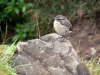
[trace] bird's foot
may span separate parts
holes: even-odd
[[[58,41],[62,42],[66,42],[68,39],[61,37],[57,39]]]

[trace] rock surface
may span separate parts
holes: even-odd
[[[63,42],[61,36],[55,33],[51,33],[53,34],[49,34],[44,36],[39,39],[30,40],[26,42],[22,42],[18,43],[17,47],[17,51],[18,51],[17,55],[14,61],[13,62],[17,67],[17,71],[18,75],[90,75],[88,70],[82,62],[80,62],[76,52],[73,48],[73,47],[70,42],[69,40],[64,40]]]

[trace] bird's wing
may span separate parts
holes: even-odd
[[[66,19],[61,21],[62,25],[67,26],[65,27],[71,28],[72,26],[73,25],[69,22],[70,21]]]

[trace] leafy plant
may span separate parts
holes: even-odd
[[[23,40],[31,38],[32,38],[36,37],[33,35],[37,34],[35,32],[35,28],[36,24],[35,26],[33,22],[29,22],[27,23],[22,24],[24,25],[17,24],[17,28],[14,30],[16,30],[16,34],[13,38],[12,41],[15,41],[16,39],[19,40]]]
[[[24,23],[25,21],[26,23],[26,17],[30,14],[27,13],[30,7],[31,8],[33,5],[30,3],[25,3],[25,1],[23,0],[0,0],[0,26],[1,30],[0,31],[4,33],[1,33],[2,39],[3,37],[6,39],[2,40],[3,42],[8,38],[10,37],[8,37],[9,35],[10,34],[6,35],[8,33],[5,33],[13,30],[15,33],[15,27],[19,28],[15,25],[19,24],[17,25],[23,25]],[[7,29],[5,27],[6,25]],[[6,37],[7,38],[4,37],[5,35]],[[9,31],[6,31],[7,30]]]
[[[0,0],[0,22],[4,21],[2,22],[6,21],[5,22],[9,20],[10,21],[12,21],[14,17],[20,16],[20,18],[23,14],[24,16],[24,13],[28,10],[31,5],[32,7],[32,4],[28,3],[29,4],[25,4],[24,0]],[[21,16],[21,14],[22,14],[22,15]]]

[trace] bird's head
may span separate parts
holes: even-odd
[[[58,21],[63,20],[67,19],[66,18],[65,16],[61,15],[57,15],[54,19]]]

